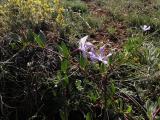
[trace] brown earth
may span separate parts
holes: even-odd
[[[101,28],[95,32],[91,34],[90,38],[91,38],[93,43],[99,46],[102,46],[103,44],[107,44],[109,48],[114,49],[119,51],[120,49],[121,51],[121,48],[125,40],[127,39],[128,35],[127,30],[127,26],[122,22],[124,21],[120,21],[113,19],[112,20],[113,16],[110,11],[95,4],[96,3],[90,0],[87,0],[85,1],[88,7],[90,12],[93,16],[100,17],[105,17],[106,19],[104,21],[102,28]],[[115,31],[114,34],[110,34],[107,29],[109,28],[111,27],[116,30]]]

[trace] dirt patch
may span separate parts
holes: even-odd
[[[103,17],[104,15],[105,19],[102,28],[101,28],[95,32],[92,33],[90,37],[92,42],[98,46],[102,46],[103,44],[107,44],[109,48],[117,50],[121,50],[123,44],[126,39],[127,39],[128,35],[127,30],[127,26],[121,21],[116,20],[111,17],[113,17],[111,13],[106,9],[99,6],[94,3],[96,2],[89,1],[85,1],[89,9],[90,13],[94,16],[99,17]]]

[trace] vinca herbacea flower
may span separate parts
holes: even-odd
[[[139,27],[141,27],[141,28],[144,32],[150,30],[150,26],[144,25]]]
[[[108,58],[113,54],[109,53],[106,57],[104,53],[105,51],[105,46],[104,44],[101,48],[100,46],[100,52],[98,55],[92,47],[91,51],[89,53],[91,61],[96,62],[94,61],[99,61],[105,64],[108,64]]]
[[[106,57],[104,53],[105,53],[105,46],[107,45],[103,45],[101,48],[100,46],[99,53],[98,55],[94,49],[96,47],[91,43],[90,42],[86,42],[86,41],[88,37],[89,36],[84,36],[86,37],[81,38],[79,42],[79,50],[81,50],[83,55],[83,57],[87,58],[87,54],[88,56],[92,62],[96,62],[97,61],[101,62],[105,64],[108,64],[108,58],[113,54],[109,53]]]

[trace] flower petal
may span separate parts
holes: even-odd
[[[89,42],[86,42],[85,45],[86,48],[91,48],[95,46],[91,43]]]
[[[104,60],[102,60],[102,63],[107,64],[108,64],[108,61]]]
[[[146,30],[150,30],[150,26],[149,25],[146,29]]]
[[[104,55],[104,53],[106,45],[102,45],[104,46],[100,47],[100,56],[103,57]]]
[[[88,35],[80,39],[79,44],[79,49],[82,50],[84,49],[85,43],[88,37]]]
[[[147,25],[144,25],[143,28],[146,29],[147,27]]]
[[[82,54],[84,58],[87,58],[87,52],[86,51],[82,51]]]
[[[106,57],[108,58],[109,57],[113,54],[111,53],[109,53]]]
[[[95,51],[92,47],[90,52],[88,52],[88,53],[91,60],[92,61],[93,61],[97,60],[97,56]]]
[[[104,46],[100,47],[100,52],[103,53],[105,49],[106,45],[102,45]]]
[[[140,26],[143,31],[147,31],[150,30],[150,26],[144,25],[142,26]]]

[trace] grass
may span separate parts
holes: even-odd
[[[160,120],[160,55],[159,32],[160,4],[159,0],[136,0],[132,1],[124,0],[99,0],[93,1],[83,0],[65,0],[58,3],[54,3],[48,0],[44,5],[42,0],[30,0],[30,3],[25,1],[21,7],[21,1],[15,0],[11,0],[4,2],[0,2],[0,28],[0,103],[1,107],[0,114],[0,119],[9,120],[15,119],[16,120],[51,120],[120,120]],[[95,51],[106,43],[105,56],[112,51],[112,56],[108,59],[108,64],[104,64],[100,61],[92,62],[90,58],[85,58],[78,48],[80,38],[84,37],[85,35],[89,35],[88,42],[91,42],[95,47]],[[143,31],[140,26],[145,25],[151,26],[151,30]],[[33,10],[35,5],[39,6]],[[37,10],[38,8],[38,12],[33,12]]]

